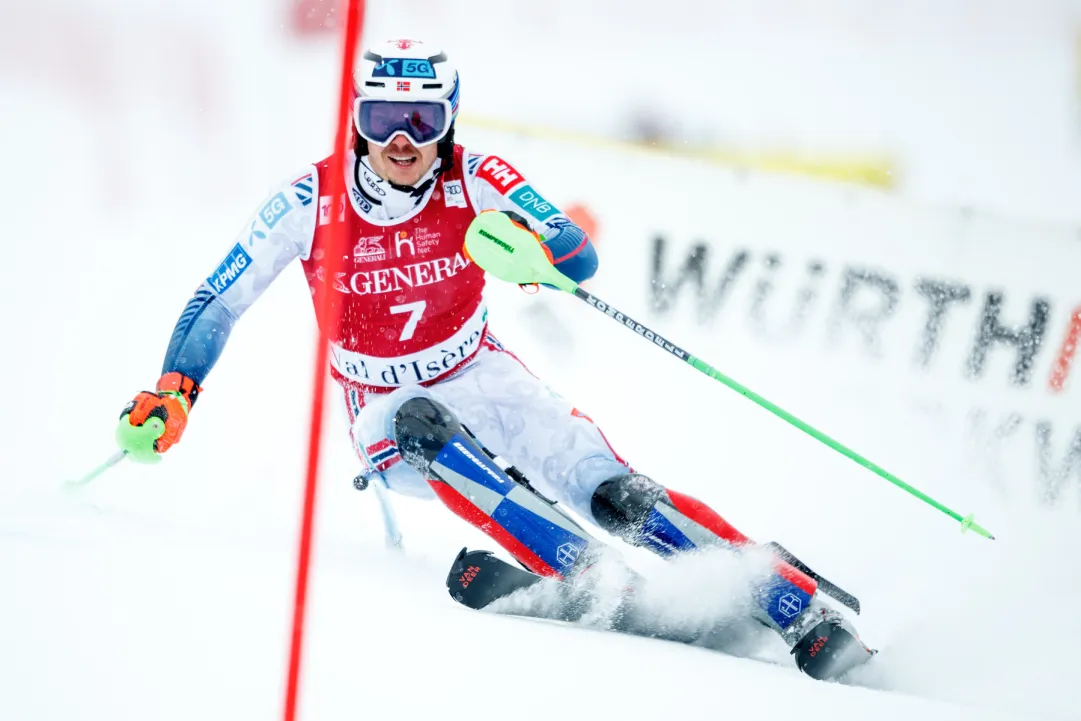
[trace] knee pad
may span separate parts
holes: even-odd
[[[493,538],[532,572],[548,576],[561,576],[577,566],[581,557],[590,549],[592,539],[576,522],[529,486],[524,477],[508,475],[508,471],[496,464],[447,407],[430,397],[420,396],[407,399],[397,410],[393,422],[395,436],[401,456],[414,469],[425,477],[435,493],[449,509]]]
[[[600,484],[594,493],[591,502],[591,511],[598,525],[629,543],[647,547],[661,555],[671,555],[677,552],[718,545],[743,546],[751,541],[729,524],[707,505],[695,499],[668,489],[642,474],[626,473],[612,478]]]
[[[590,505],[593,517],[601,528],[635,545],[642,545],[641,536],[644,527],[657,502],[667,497],[665,489],[645,475],[634,473],[625,473],[602,482],[594,492]]]
[[[411,398],[402,403],[395,414],[393,422],[394,434],[399,452],[404,460],[418,472],[427,477],[430,465],[450,439],[455,435],[466,435],[455,414],[445,406],[427,395]]]

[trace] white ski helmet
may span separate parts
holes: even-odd
[[[417,40],[402,39],[389,41],[369,47],[355,65],[353,75],[354,97],[353,118],[355,129],[363,140],[384,144],[395,135],[405,132],[417,146],[443,141],[449,135],[458,112],[459,82],[457,70],[440,49]]]

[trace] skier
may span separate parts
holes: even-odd
[[[438,498],[455,513],[485,531],[529,570],[542,576],[572,578],[586,566],[599,543],[548,498],[554,498],[621,539],[666,555],[709,546],[743,547],[753,543],[706,505],[636,472],[612,449],[593,420],[553,393],[489,332],[482,290],[485,274],[464,252],[463,241],[472,221],[482,215],[490,227],[536,239],[558,270],[578,283],[594,275],[599,261],[588,236],[501,157],[468,151],[453,140],[459,104],[459,74],[445,54],[418,40],[395,40],[372,47],[354,68],[353,149],[345,159],[346,193],[336,199],[326,194],[330,158],[305,169],[276,188],[245,225],[230,250],[187,303],[172,334],[156,390],[140,392],[122,413],[116,438],[131,459],[153,462],[179,441],[205,378],[220,355],[234,324],[285,267],[299,257],[318,312],[327,293],[340,324],[331,342],[331,375],[341,386],[351,425],[352,442],[365,472],[359,477],[403,494]],[[760,618],[789,642],[800,668],[815,677],[834,676],[870,656],[841,615],[817,600],[817,579],[778,557],[772,578],[760,598]],[[320,263],[326,257],[331,226],[344,222],[349,251],[335,278],[327,278]],[[165,427],[157,439],[136,432],[154,417]]]

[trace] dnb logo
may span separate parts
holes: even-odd
[[[557,548],[556,558],[560,565],[564,567],[568,567],[574,564],[577,560],[581,550],[576,546],[570,543],[564,543]]]
[[[799,614],[802,609],[802,602],[799,597],[791,593],[786,593],[778,600],[778,609],[786,618],[792,618]]]
[[[238,242],[227,257],[219,266],[213,274],[207,278],[207,282],[214,291],[219,295],[227,291],[251,263],[251,259]]]
[[[541,196],[527,183],[521,186],[510,195],[510,199],[517,205],[531,215],[541,221],[545,221],[558,211]]]

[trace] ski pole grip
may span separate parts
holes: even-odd
[[[543,283],[570,293],[575,291],[577,284],[554,268],[550,256],[532,233],[524,229],[504,213],[495,211],[483,211],[470,223],[464,243],[467,255],[480,267],[490,274],[502,280],[520,285]]]
[[[125,414],[121,418],[116,431],[116,440],[119,446],[131,459],[141,463],[151,464],[160,462],[161,456],[156,452],[155,443],[165,433],[165,423],[160,418],[154,417],[149,418],[141,425],[132,425],[130,421],[130,414]]]

